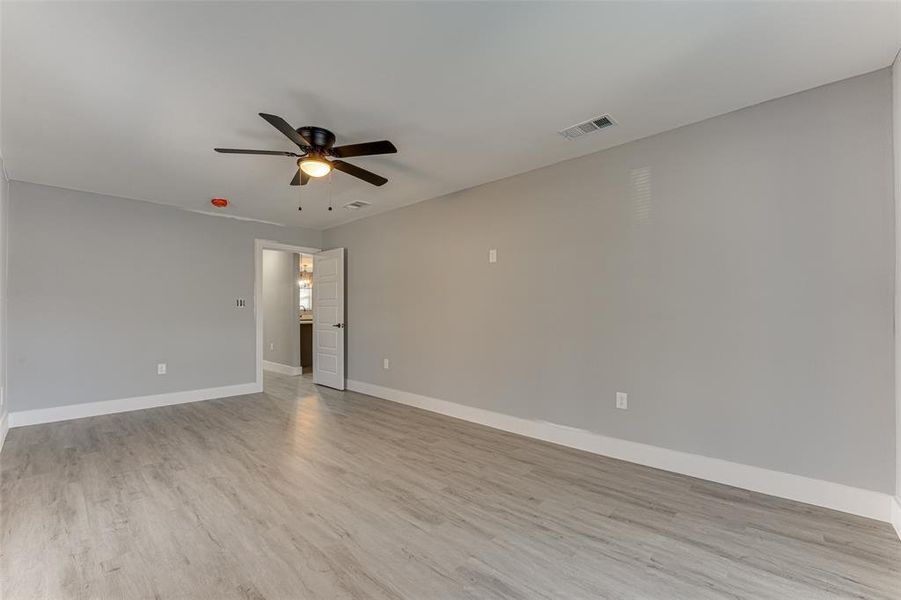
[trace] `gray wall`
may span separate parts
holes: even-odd
[[[348,247],[348,378],[527,418],[545,420],[649,444],[886,492],[894,489],[892,116],[890,70],[881,71],[773,101],[605,151],[325,231],[325,247]],[[629,392],[629,411],[614,409],[616,391]],[[498,263],[488,264],[488,248],[498,248]],[[391,358],[391,371],[382,370],[382,358]]]
[[[7,260],[9,185],[5,175],[2,158],[0,158],[0,428],[4,427],[4,420],[8,414],[7,371]],[[0,445],[4,436],[4,430],[0,429]]]
[[[7,290],[6,286],[7,280],[7,264],[8,182],[6,178],[2,157],[0,157],[0,444],[1,446],[5,435],[5,419],[8,414],[8,406],[6,382],[6,368],[7,346],[6,336],[7,324],[6,318]],[[0,2],[0,23],[2,20],[2,2]],[[2,140],[2,132],[0,132],[0,140]]]
[[[896,232],[901,231],[901,55],[900,53],[893,64],[893,119],[894,175],[895,241],[895,323],[901,323],[901,240]],[[896,470],[895,477],[897,498],[901,503],[901,331],[896,325],[895,330],[895,383],[896,457],[895,462]]]
[[[13,181],[10,185],[9,290],[9,403],[13,411],[253,382],[255,378],[255,330],[253,301],[255,237],[314,247],[322,245],[319,232],[192,213],[172,207]],[[168,375],[156,376],[157,362],[168,362]],[[234,307],[238,297],[246,298],[245,310]]]
[[[298,322],[299,314],[297,293],[298,289],[297,281],[299,266],[299,255],[285,251],[271,250],[264,250],[262,263],[263,277],[262,285],[264,334],[263,359],[272,362],[295,367],[300,367],[300,334]]]

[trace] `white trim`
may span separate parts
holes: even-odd
[[[529,437],[597,454],[775,496],[819,506],[887,522],[891,521],[892,497],[888,494],[807,477],[649,445],[606,436],[585,430],[543,421],[530,420],[438,399],[358,381],[347,380],[347,389],[354,391]]]
[[[321,252],[320,248],[307,247],[289,244],[268,240],[260,239],[256,239],[255,242],[260,249],[278,250],[301,254],[315,254]]]
[[[295,376],[303,374],[303,367],[299,367],[287,365],[280,363],[264,360],[263,361],[263,366],[264,370],[272,371],[278,373],[291,376]]]
[[[1,452],[9,427],[9,417],[8,413],[4,413],[0,421],[0,450]]]
[[[899,539],[901,539],[901,500],[897,497],[891,497],[891,522]]]
[[[314,254],[320,252],[320,249],[291,245],[269,240],[254,239],[254,292],[253,305],[256,334],[256,382],[262,390],[263,380],[263,322],[262,299],[262,249],[280,250],[304,254]]]
[[[9,427],[16,427],[131,411],[170,405],[201,401],[262,392],[262,385],[255,382],[249,383],[187,391],[167,393],[129,398],[108,400],[13,412],[9,414]]]
[[[194,209],[184,208],[186,211],[204,215],[253,222],[276,226],[283,227],[287,227],[291,226],[283,223],[236,215],[227,213],[210,211]]]

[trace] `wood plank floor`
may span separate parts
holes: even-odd
[[[185,599],[406,598],[419,600],[468,598],[755,599],[901,598],[901,545],[888,525],[555,446],[361,395],[314,388],[308,378],[267,374],[263,394],[13,429],[2,452],[0,568],[2,599]]]

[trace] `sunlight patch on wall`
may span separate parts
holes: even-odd
[[[651,167],[647,166],[630,170],[630,197],[632,208],[633,222],[640,225],[648,222],[651,216],[652,202],[652,180]]]

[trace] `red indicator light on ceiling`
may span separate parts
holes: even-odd
[[[211,204],[218,208],[224,208],[228,206],[229,202],[226,198],[217,198],[219,197],[211,199]]]

